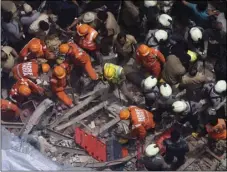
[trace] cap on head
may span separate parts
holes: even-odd
[[[147,8],[152,7],[157,5],[157,0],[144,0],[144,6]]]
[[[66,72],[64,68],[60,66],[56,66],[54,69],[54,71],[53,71],[55,76],[60,79],[64,78],[66,76]]]
[[[33,53],[38,53],[41,49],[42,47],[40,43],[38,42],[32,42],[29,46],[29,50]]]
[[[185,111],[187,107],[187,105],[185,101],[175,101],[172,105],[173,111],[177,113],[180,113]]]
[[[41,65],[43,73],[45,73],[49,72],[50,68],[49,64],[45,63],[44,63]]]
[[[26,85],[20,85],[18,89],[19,94],[23,96],[27,97],[31,95],[31,89]]]
[[[79,24],[81,25],[77,25],[76,29],[77,27],[77,32],[79,36],[83,36],[87,34],[89,29],[89,25],[85,24]]]
[[[190,35],[193,41],[196,42],[200,41],[202,38],[202,32],[198,27],[194,27],[190,29]]]
[[[225,91],[226,91],[226,81],[224,80],[220,80],[215,84],[214,88],[217,93],[221,93]]]
[[[172,89],[170,85],[166,83],[165,83],[161,85],[160,88],[160,93],[163,97],[167,98],[172,95]]]
[[[170,15],[165,14],[161,14],[158,18],[158,21],[161,25],[165,27],[169,27],[171,25],[172,21],[172,17],[168,16]]]
[[[83,22],[86,23],[90,23],[94,21],[95,20],[95,16],[94,13],[90,12],[86,12],[83,17]]]
[[[59,52],[62,54],[67,54],[70,48],[68,44],[61,44],[59,47]]]
[[[157,155],[158,154],[160,150],[159,147],[158,148],[156,144],[151,144],[147,146],[145,150],[145,153],[147,157],[151,157]]]
[[[113,78],[115,74],[115,69],[111,66],[107,66],[105,63],[104,70],[104,77],[107,79],[112,79]]]
[[[139,55],[143,56],[147,56],[148,55],[150,51],[148,46],[144,44],[143,44],[138,47],[138,51]]]
[[[124,109],[120,111],[120,115],[119,116],[121,120],[125,120],[129,119],[130,115],[130,113],[127,107],[126,109]]]
[[[168,33],[166,31],[162,30],[159,30],[155,32],[155,37],[158,42],[162,41],[166,41],[168,38]]]
[[[23,6],[25,13],[28,13],[32,11],[33,10],[31,6],[29,4],[25,3],[24,5],[23,3]]]
[[[143,86],[145,90],[150,90],[157,85],[157,78],[154,77],[154,76],[150,76],[146,78],[143,82]]]

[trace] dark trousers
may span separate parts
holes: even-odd
[[[196,115],[187,115],[186,117],[181,120],[180,121],[181,124],[183,124],[187,122],[187,121],[192,125],[193,129],[193,131],[196,131],[198,127],[199,123],[198,118]]]
[[[177,159],[176,165],[180,166],[181,165],[185,162],[185,154],[182,154],[176,155],[171,152],[172,153],[166,152],[165,159],[166,162],[170,164],[171,163],[173,162],[175,156]]]

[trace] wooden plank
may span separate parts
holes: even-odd
[[[104,101],[92,108],[78,116],[72,119],[68,122],[64,124],[60,125],[55,128],[55,130],[59,131],[76,123],[81,121],[83,119],[93,114],[104,107],[105,106],[106,106],[109,101],[107,100],[105,101]]]
[[[206,147],[205,150],[207,153],[208,153],[212,156],[219,161],[222,161],[222,159],[217,156],[211,151],[210,150],[210,149]]]

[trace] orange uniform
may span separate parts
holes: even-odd
[[[144,57],[139,55],[138,49],[137,51],[137,55],[136,59],[137,63],[141,64],[145,67],[147,71],[156,77],[159,77],[161,70],[161,66],[160,62],[163,63],[165,63],[165,59],[163,55],[159,50],[149,47],[149,53],[148,55]]]
[[[226,131],[226,124],[224,119],[218,119],[218,124],[215,126],[213,126],[209,124],[206,125],[206,129],[208,133],[208,134],[212,139],[219,140],[225,140],[227,138],[226,135],[227,134]]]
[[[39,72],[39,67],[38,63],[34,62],[24,62],[26,63],[21,63],[14,66],[12,70],[14,78],[18,80],[23,78],[36,79],[38,78]]]
[[[82,36],[80,36],[79,43],[80,47],[81,47],[87,50],[92,51],[96,50],[97,46],[96,48],[95,38],[97,37],[98,33],[97,31],[90,26],[86,24],[82,24],[85,25],[86,25],[87,29],[87,31],[86,35]],[[77,26],[80,27],[80,26],[81,25]]]
[[[1,99],[1,118],[4,122],[6,118],[7,119],[10,119],[8,118],[14,119],[18,117],[19,117],[20,113],[20,108],[19,110],[18,106],[7,100]],[[9,115],[11,116],[8,116]]]
[[[45,46],[44,42],[37,38],[34,38],[32,39],[26,44],[22,50],[21,50],[19,55],[22,60],[26,60],[39,58],[43,58],[50,59],[51,55],[53,56],[53,53],[52,53],[48,50],[46,44]],[[33,45],[36,44],[38,49],[37,51],[33,52],[32,53],[31,46],[32,45]]]
[[[131,106],[127,109],[129,109],[131,118],[132,128],[132,135],[142,139],[146,138],[147,130],[155,128],[155,123],[153,119],[153,115],[152,113],[147,111],[148,110],[141,109],[135,106]]]
[[[64,91],[67,84],[67,80],[66,77],[64,77],[60,79],[58,78],[53,74],[53,75],[50,81],[51,82],[51,86],[52,90],[62,102],[65,102],[63,103],[69,106],[72,106],[73,105],[73,101],[72,100],[65,92],[66,91]],[[62,64],[61,67],[63,67],[64,68]]]
[[[77,44],[69,42],[68,44],[70,48],[69,53],[68,51],[67,55],[71,56],[73,61],[75,65],[82,65],[91,79],[93,80],[97,80],[98,78],[98,76],[96,72],[92,66],[91,63],[90,57],[84,50],[80,48]]]
[[[30,80],[26,78],[21,78],[23,79],[18,80],[13,86],[10,91],[10,95],[13,97],[17,96],[20,97],[21,95],[19,93],[19,88],[21,85],[25,85],[29,87],[30,88],[32,93],[42,94],[44,93],[44,89],[41,87],[37,85],[33,82]]]

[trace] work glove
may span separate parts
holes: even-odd
[[[199,134],[195,132],[193,132],[192,135],[194,138],[197,138]]]

